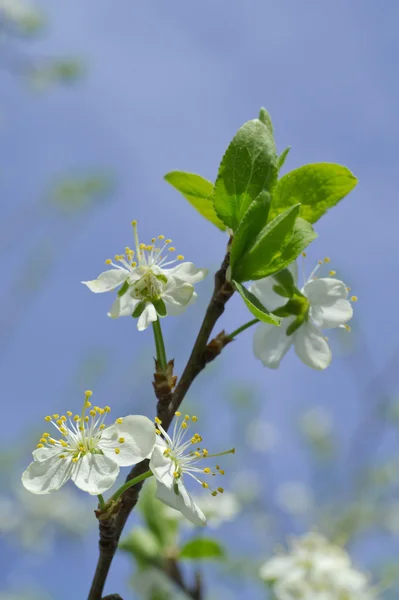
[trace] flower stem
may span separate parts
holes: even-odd
[[[227,336],[230,338],[234,338],[239,334],[247,329],[253,325],[259,322],[259,320],[258,319],[254,319],[246,323],[232,332],[232,333]]]
[[[115,501],[121,496],[121,494],[131,487],[152,476],[153,476],[153,472],[149,470],[143,474],[136,477],[128,481],[117,490],[111,498],[110,500]]]
[[[100,493],[98,496],[98,498],[101,511],[102,510],[104,510],[105,506],[105,502],[103,497]]]
[[[162,332],[159,317],[156,321],[152,322],[154,337],[155,344],[156,348],[157,361],[159,364],[160,369],[166,369],[167,361],[165,347]]]

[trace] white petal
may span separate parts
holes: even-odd
[[[309,322],[306,322],[293,334],[295,350],[298,356],[304,363],[312,368],[320,370],[324,369],[329,366],[332,357],[330,348],[322,333],[316,326]]]
[[[249,286],[249,291],[254,294],[267,309],[271,311],[275,310],[278,307],[282,306],[287,303],[288,299],[283,297],[276,293],[273,289],[274,286],[278,285],[276,281],[271,277],[267,277],[256,281]]]
[[[148,302],[144,310],[138,319],[137,328],[140,332],[141,331],[145,330],[152,322],[156,321],[158,317],[155,308],[152,303]]]
[[[341,298],[346,299],[348,295],[348,291],[345,285],[342,281],[332,278],[322,278],[309,281],[304,288],[304,292],[308,299],[311,305],[327,305]]]
[[[179,492],[177,495],[172,487],[172,489],[157,481],[157,488],[156,497],[164,503],[174,509],[179,511],[190,521],[196,525],[199,526],[205,525],[206,521],[206,517],[201,510],[196,504],[187,491],[182,481],[180,479],[177,483]]]
[[[184,283],[179,280],[177,280],[170,278],[162,295],[167,311],[167,314],[174,316],[181,314],[191,302],[194,291],[194,287],[189,283]]]
[[[22,476],[22,482],[25,488],[29,491],[36,494],[46,494],[57,490],[68,481],[71,476],[72,464],[72,459],[60,459],[58,455],[60,453],[52,456],[46,460],[35,460],[30,464]]]
[[[116,423],[108,428],[104,429],[99,445],[104,454],[120,466],[129,466],[137,463],[145,459],[152,451],[156,440],[156,436],[154,424],[150,419],[145,416],[137,415],[134,416],[130,415],[123,418],[122,423]],[[115,454],[115,448],[119,448],[119,454]],[[119,442],[119,438],[123,438],[124,442]]]
[[[59,447],[57,447],[51,446],[53,447],[36,448],[32,453],[33,457],[35,461],[41,462],[50,458],[54,456],[54,455],[58,455],[62,453],[62,452]]]
[[[117,296],[108,314],[112,318],[116,318],[124,316],[131,316],[135,308],[140,301],[132,297],[128,291],[121,297]]]
[[[169,277],[176,277],[184,282],[193,284],[198,282],[204,279],[208,272],[208,269],[201,269],[196,268],[194,264],[190,262],[184,262],[171,269],[165,269],[165,273],[169,279]]]
[[[261,323],[258,325],[254,335],[253,346],[254,353],[257,358],[262,361],[265,366],[274,369],[278,368],[281,361],[293,342],[293,336],[287,336],[286,332],[288,327],[295,319],[295,317],[289,317],[282,320],[280,327],[265,323]]]
[[[100,274],[96,280],[86,281],[81,282],[86,285],[92,292],[97,293],[101,293],[110,291],[114,289],[126,281],[126,280],[129,275],[129,271],[122,269],[111,269]]]
[[[103,493],[111,487],[115,481],[119,473],[119,467],[115,461],[104,455],[98,454],[86,454],[75,463],[71,477],[77,487],[86,492],[92,495],[98,495]]]
[[[168,457],[164,456],[164,452],[167,447],[167,445],[163,439],[159,436],[156,437],[156,443],[151,456],[149,466],[155,477],[159,481],[167,487],[171,489],[173,488],[175,481],[173,474],[176,469],[172,460]]]
[[[353,314],[353,309],[351,303],[345,299],[341,298],[328,305],[315,305],[310,307],[310,316],[315,325],[320,328],[335,328],[340,326],[352,318]]]

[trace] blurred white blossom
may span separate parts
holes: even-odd
[[[309,486],[302,482],[298,481],[288,481],[278,485],[276,492],[276,503],[284,511],[293,515],[300,515],[309,512],[313,506],[314,501],[312,491]]]
[[[273,451],[279,442],[279,432],[277,428],[273,423],[263,420],[252,420],[245,426],[245,433],[246,441],[249,447],[256,452],[263,453],[268,453]]]

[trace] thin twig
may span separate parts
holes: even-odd
[[[215,356],[220,353],[221,347],[230,341],[226,339],[217,352],[213,352],[214,340],[208,345],[208,340],[217,321],[223,313],[227,302],[235,291],[226,279],[226,272],[229,265],[229,252],[227,252],[220,269],[215,275],[215,283],[214,290],[192,351],[182,375],[175,390],[170,397],[170,402],[158,402],[157,411],[165,430],[169,428],[174,416],[195,378]],[[99,545],[100,553],[88,600],[101,600],[104,587],[117,545],[126,522],[138,499],[143,482],[128,489],[121,497],[120,509],[114,521],[114,537],[110,539],[108,530],[104,539],[103,532],[100,526],[100,541]],[[128,481],[148,471],[149,460],[146,460],[135,466],[130,472],[127,478]],[[200,600],[201,595],[200,586],[197,585],[190,597]],[[108,595],[108,599],[113,597]]]

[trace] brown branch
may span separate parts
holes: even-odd
[[[164,380],[157,391],[157,372],[155,376],[154,386],[158,400],[157,409],[157,415],[161,420],[165,431],[169,428],[174,416],[194,380],[210,361],[216,357],[230,340],[223,332],[208,344],[208,340],[217,321],[223,313],[227,302],[233,294],[234,290],[230,283],[226,281],[226,272],[229,265],[229,252],[227,252],[220,269],[215,275],[215,283],[214,290],[192,351],[182,375],[174,392],[172,392],[175,382],[173,375],[173,364],[169,363],[170,372],[163,374],[168,377],[170,385],[167,391]],[[100,524],[100,540],[99,547],[100,553],[88,600],[101,600],[105,583],[119,539],[129,515],[137,503],[143,482],[127,489],[121,497],[120,509],[115,518],[112,529],[114,537],[105,536]],[[127,478],[127,482],[148,470],[148,459],[135,466],[130,472]],[[200,587],[196,586],[195,595],[191,596],[199,600],[200,596]],[[108,595],[108,599],[113,597]]]

